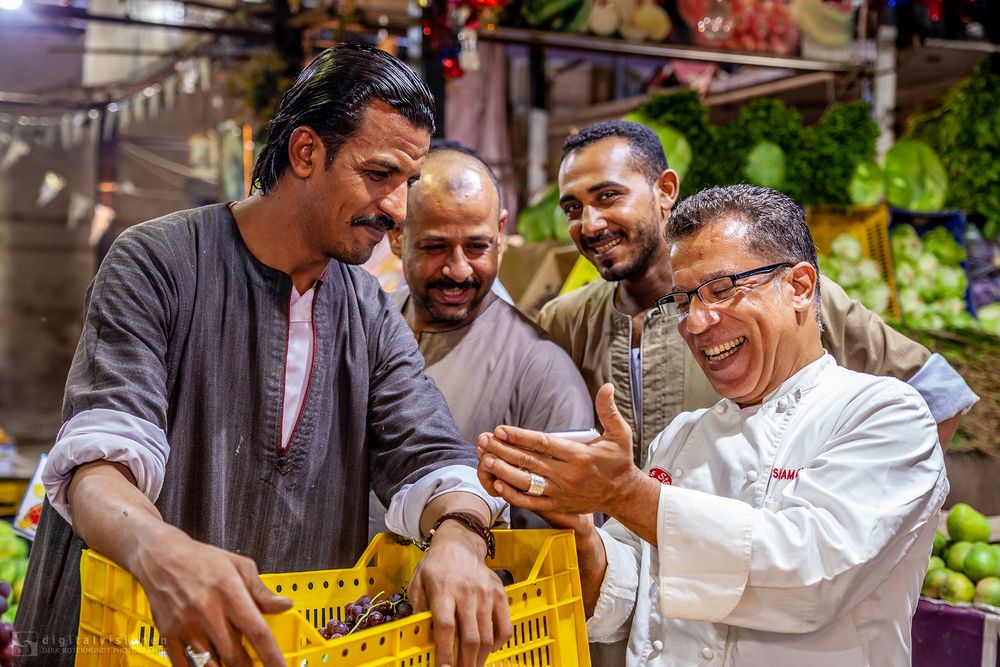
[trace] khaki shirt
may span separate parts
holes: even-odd
[[[713,389],[673,324],[667,324],[656,307],[647,312],[641,339],[641,384],[642,408],[641,423],[637,423],[632,399],[630,366],[631,318],[614,306],[615,284],[601,280],[550,301],[542,309],[536,320],[569,354],[579,369],[592,395],[606,382],[616,385],[615,401],[632,430],[635,461],[641,468],[645,463],[647,444],[681,412],[712,406],[721,398]],[[822,344],[839,364],[854,371],[908,381],[932,355],[927,349],[892,329],[875,314],[851,298],[833,281],[821,276],[821,316],[823,327]]]

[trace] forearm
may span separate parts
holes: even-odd
[[[458,491],[443,494],[435,498],[428,503],[421,514],[420,523],[420,532],[426,536],[441,515],[451,512],[465,512],[476,516],[484,526],[489,526],[492,522],[492,514],[489,507],[483,499],[471,493]]]
[[[937,426],[939,441],[944,452],[947,452],[951,441],[957,431],[958,423],[962,414],[956,414],[955,416],[938,422]]]
[[[74,516],[73,528],[86,544],[138,576],[139,562],[145,545],[151,543],[149,538],[154,537],[154,541],[179,530],[165,523],[155,506],[135,485],[133,476],[126,466],[105,461],[96,461],[80,466],[76,471],[68,489],[68,500]]]
[[[608,566],[607,557],[603,542],[596,530],[592,530],[587,535],[576,534],[576,546],[585,613],[588,618],[593,615]]]
[[[637,468],[633,469],[631,476],[620,484],[621,493],[613,499],[606,512],[622,524],[638,537],[655,548],[657,544],[657,526],[660,483]]]

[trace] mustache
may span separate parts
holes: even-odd
[[[356,217],[351,220],[351,226],[369,226],[387,232],[396,228],[396,223],[387,214],[380,214],[376,215],[365,215]]]
[[[470,288],[474,289],[478,289],[482,283],[478,280],[470,277],[464,281],[458,282],[447,278],[443,278],[432,281],[427,284],[427,289],[466,289]]]

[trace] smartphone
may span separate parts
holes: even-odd
[[[548,433],[550,435],[566,439],[585,444],[589,443],[596,439],[600,436],[599,432],[593,428],[590,429]]]

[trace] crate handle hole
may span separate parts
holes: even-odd
[[[339,587],[342,588],[343,588],[345,584],[344,580],[339,580],[338,583]]]
[[[516,581],[514,575],[510,570],[502,569],[497,569],[493,571],[498,577],[501,581],[501,583],[505,586],[513,585]]]
[[[275,589],[277,594],[282,592],[282,585],[278,584]]]
[[[525,593],[522,593],[522,601],[526,602],[528,598],[527,592],[523,592]]]
[[[298,588],[298,587],[297,583],[293,583],[291,587],[293,592],[297,592]]]
[[[359,579],[355,579],[354,582],[354,586],[357,587],[361,584],[360,583]]]
[[[323,587],[324,589],[328,589],[329,587],[329,581],[324,580],[323,583]]]
[[[311,581],[307,583],[307,589],[311,591],[312,589],[313,591],[314,585]]]
[[[384,645],[386,640],[384,636],[379,638],[379,646]]]
[[[542,596],[542,592],[540,588],[536,588],[536,597],[540,597]]]
[[[365,642],[363,642],[361,646],[361,651],[363,652],[367,650],[367,643]]]
[[[342,657],[346,657],[348,655],[349,651],[349,649],[345,648],[342,652]]]

